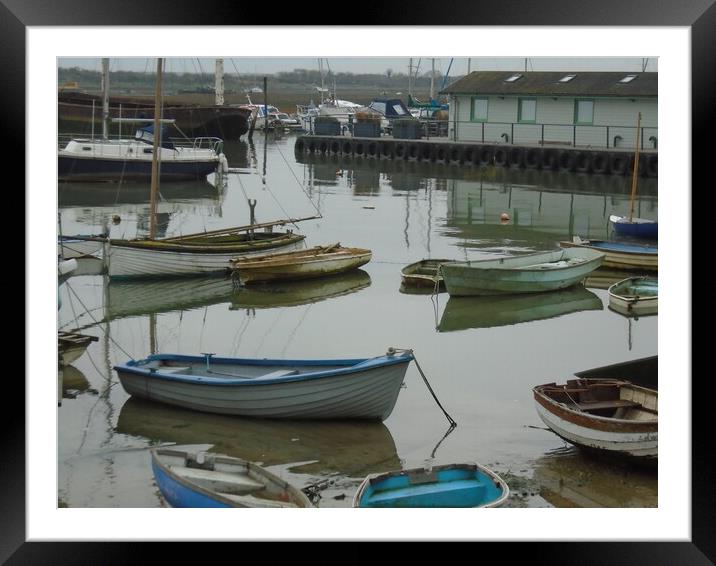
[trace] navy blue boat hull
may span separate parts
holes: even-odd
[[[613,222],[612,224],[617,235],[622,236],[641,239],[649,239],[651,240],[658,239],[658,222],[624,222]]]
[[[106,159],[87,159],[64,156],[58,156],[58,180],[63,181],[151,181],[151,161],[130,161]],[[215,171],[217,166],[217,162],[203,162],[199,161],[185,162],[172,162],[166,161],[161,164],[160,171],[160,181],[171,181],[205,179],[207,175]]]

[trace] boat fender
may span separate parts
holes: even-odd
[[[506,148],[499,147],[495,148],[493,160],[495,165],[504,166],[507,164],[508,157]]]
[[[573,171],[575,166],[575,154],[571,151],[565,151],[560,154],[558,159],[559,169],[562,171]]]
[[[494,155],[494,148],[491,146],[482,146],[477,153],[478,153],[479,164],[483,166],[489,165],[493,163]]]
[[[602,152],[597,153],[593,154],[592,163],[592,168],[593,172],[598,173],[607,173],[608,171],[609,163],[608,156]]]
[[[579,152],[576,157],[576,170],[580,172],[590,172],[592,163],[592,157],[591,153],[587,152]]]
[[[512,147],[509,152],[509,165],[513,167],[518,167],[520,168],[524,166],[524,149],[520,147]]]
[[[524,157],[524,164],[526,168],[533,169],[540,167],[542,164],[542,151],[537,148],[530,148],[525,151]]]
[[[226,173],[228,172],[229,168],[228,161],[224,153],[220,153],[219,156],[219,161],[221,172]]]

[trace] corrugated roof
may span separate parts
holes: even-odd
[[[475,71],[447,86],[440,94],[480,94],[525,95],[578,96],[657,97],[658,72],[580,72],[576,71],[562,72],[479,71]],[[629,75],[636,75],[635,79],[625,83],[618,82]],[[558,82],[569,74],[576,76],[567,82]],[[509,82],[505,80],[516,75],[522,75],[519,79]]]

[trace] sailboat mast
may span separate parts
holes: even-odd
[[[640,125],[641,113],[639,112],[638,114],[636,132],[636,148],[634,162],[632,181],[632,186],[630,200],[630,205],[629,222],[632,222],[633,217],[637,183],[639,160],[640,131]]]
[[[101,62],[102,64],[102,70],[101,89],[103,97],[102,126],[103,138],[108,140],[109,134],[108,130],[109,116],[109,58],[102,58]]]
[[[413,69],[413,58],[410,58],[409,61],[408,87],[408,89],[409,98],[413,99],[412,98],[413,90],[413,79],[412,75]]]
[[[157,74],[155,92],[154,130],[152,160],[151,179],[150,206],[150,223],[149,238],[154,239],[156,235],[156,218],[157,198],[159,175],[159,170],[158,155],[160,147],[159,140],[161,133],[161,99],[162,77],[162,58],[157,58]]]
[[[434,84],[435,64],[435,60],[436,59],[432,58],[431,78],[430,85],[430,99],[431,103],[434,98]]]
[[[224,106],[224,62],[223,58],[217,58],[215,62],[215,106]]]

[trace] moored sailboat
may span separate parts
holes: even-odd
[[[274,232],[273,227],[305,219],[289,219],[196,233],[160,239],[156,239],[156,214],[159,179],[159,148],[161,144],[161,113],[156,111],[154,121],[154,131],[160,134],[153,136],[149,238],[121,239],[104,236],[67,236],[78,247],[77,242],[85,242],[88,248],[101,244],[108,274],[111,278],[128,277],[150,277],[200,275],[228,271],[230,259],[249,253],[266,253],[271,250],[300,244],[305,236],[295,234],[290,230],[283,232]],[[162,58],[157,62],[157,82],[155,96],[155,108],[160,109],[161,103]]]

